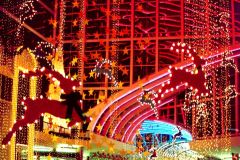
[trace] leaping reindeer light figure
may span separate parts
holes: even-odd
[[[6,145],[10,140],[14,133],[22,127],[28,124],[33,123],[39,118],[41,114],[48,113],[57,117],[61,118],[65,118],[68,107],[66,104],[61,102],[62,101],[53,100],[46,98],[41,97],[39,98],[33,99],[29,98],[25,98],[22,102],[23,105],[25,105],[25,113],[23,119],[18,120],[13,126],[12,128],[5,137],[2,142],[3,145]],[[59,72],[53,71],[43,68],[39,70],[35,70],[34,72],[31,71],[23,75],[28,77],[46,75],[54,80],[58,80],[60,83],[59,85],[66,94],[70,94],[81,84],[77,81],[76,81],[63,77]],[[82,122],[85,127],[87,127],[92,118],[85,116],[83,112],[82,111],[82,115],[79,115],[76,110],[73,110],[72,114],[72,118],[70,122],[68,123],[68,127],[72,126],[78,122]]]

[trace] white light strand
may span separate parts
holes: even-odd
[[[48,65],[51,67],[53,67],[51,60],[48,59],[48,56],[52,56],[53,59],[53,54],[55,53],[56,49],[51,43],[47,42],[37,42],[38,44],[32,51],[36,56],[37,59],[44,59],[46,60]],[[39,55],[39,51],[41,53],[43,53],[43,55]],[[49,50],[52,52],[47,52]]]
[[[31,19],[30,20],[34,17],[37,12],[34,7],[33,2],[35,1],[31,0],[28,0],[23,3],[22,4],[19,9],[20,9],[21,12],[25,12],[21,14],[19,20],[20,18],[20,23],[17,29],[17,31],[16,35],[19,36],[20,32],[21,29],[23,24],[24,24],[27,19]]]

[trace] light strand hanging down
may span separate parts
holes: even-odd
[[[52,68],[53,68],[52,60],[54,57],[55,52],[56,54],[56,49],[53,44],[52,44],[48,42],[37,42],[37,45],[32,52],[35,54],[37,59],[42,59],[46,60],[47,64]]]
[[[22,4],[19,9],[20,9],[21,12],[25,12],[21,14],[19,20],[20,18],[20,23],[17,29],[17,31],[16,35],[19,36],[22,26],[28,18],[29,19],[31,20],[34,17],[37,12],[34,7],[33,2],[35,1],[31,0],[28,0],[23,3]]]

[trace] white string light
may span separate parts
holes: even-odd
[[[56,49],[53,44],[52,44],[48,42],[37,42],[37,45],[32,52],[35,54],[37,59],[45,59],[47,63],[50,67],[53,67],[51,60],[48,59],[48,56],[52,56],[53,59],[53,54],[55,53]],[[43,55],[39,55],[39,51],[41,53],[43,53]],[[46,51],[50,50],[50,52],[48,52]]]
[[[24,24],[27,19],[31,19],[30,20],[34,17],[37,12],[34,7],[33,2],[35,1],[31,0],[28,0],[23,3],[22,4],[19,9],[20,9],[21,12],[25,12],[21,14],[19,20],[20,18],[20,22],[21,22],[18,27],[17,30],[17,31],[16,35],[19,36],[20,32],[21,29],[23,24]]]

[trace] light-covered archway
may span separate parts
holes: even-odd
[[[87,114],[93,117],[93,121],[90,123],[89,128],[90,130],[102,135],[107,136],[111,138],[116,138],[121,141],[125,142],[129,142],[135,135],[137,130],[140,126],[142,122],[146,119],[154,117],[154,113],[152,109],[147,105],[141,106],[137,100],[140,96],[143,89],[154,90],[156,91],[161,88],[162,83],[166,83],[168,81],[169,77],[168,69],[164,69],[156,74],[150,76],[138,82],[126,89],[119,92],[115,95],[109,98],[107,102],[99,104],[95,108],[91,109]],[[161,103],[156,106],[158,109],[167,104],[173,100],[172,98],[184,89],[183,87],[182,90],[176,90],[172,92],[165,95]],[[191,61],[185,61],[175,65],[176,67],[185,66],[189,66],[192,64]],[[217,58],[221,53],[217,53],[208,58],[217,57],[216,60],[211,63],[218,63],[222,60]],[[235,57],[239,56],[239,52],[237,52],[231,56]],[[239,49],[237,48],[232,50],[234,51]]]

